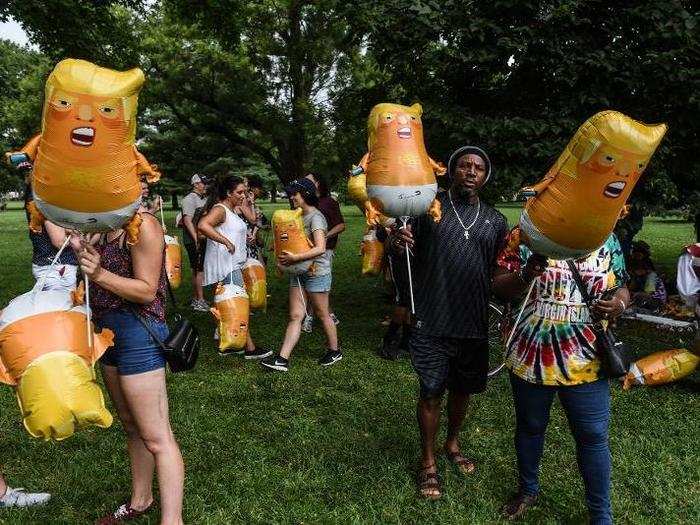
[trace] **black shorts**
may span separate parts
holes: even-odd
[[[486,387],[488,370],[489,350],[487,339],[474,339],[432,336],[425,328],[413,327],[409,341],[409,349],[413,366],[419,378],[421,399],[427,399],[441,396],[446,389],[465,394],[471,394],[483,392]]]
[[[204,259],[206,244],[206,240],[200,242],[201,249],[197,251],[195,243],[190,240],[188,235],[185,232],[183,243],[188,255],[190,266],[193,272],[202,272],[204,267]]]

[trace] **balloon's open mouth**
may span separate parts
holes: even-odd
[[[607,197],[612,198],[616,198],[620,196],[622,192],[626,185],[625,181],[617,181],[609,184],[605,187],[604,194]]]
[[[411,136],[411,128],[409,127],[404,127],[397,130],[397,135],[398,133],[399,138],[406,139],[410,138]]]
[[[76,145],[81,146],[87,147],[92,145],[94,140],[95,132],[95,128],[85,127],[80,127],[72,130],[71,135],[71,142]]]
[[[281,232],[280,239],[282,241],[288,241],[289,237],[288,238],[288,233],[284,232],[282,234]]]

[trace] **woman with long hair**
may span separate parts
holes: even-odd
[[[244,289],[244,283],[241,269],[247,258],[246,246],[247,242],[247,225],[234,210],[246,199],[247,188],[243,179],[229,174],[220,181],[217,190],[217,196],[218,202],[211,204],[210,208],[198,223],[198,231],[207,238],[207,244],[204,263],[204,286],[212,285],[219,282],[226,284],[236,284]],[[256,346],[248,331],[245,350],[241,352],[227,352],[230,354],[243,353],[246,359],[262,359],[272,354],[272,352]]]
[[[260,362],[265,367],[272,370],[287,372],[289,367],[289,358],[300,337],[302,324],[306,311],[306,307],[304,289],[317,318],[322,324],[327,340],[327,349],[319,361],[321,366],[330,366],[341,360],[343,356],[339,350],[336,326],[329,313],[329,297],[332,281],[331,262],[326,250],[327,222],[323,215],[315,206],[318,202],[315,184],[306,177],[295,181],[291,184],[288,191],[293,206],[302,209],[305,231],[313,246],[308,251],[298,254],[285,252],[278,256],[278,263],[283,271],[289,265],[305,261],[313,261],[310,269],[300,275],[291,275],[289,293],[289,321],[282,346],[278,355],[273,355]]]
[[[121,229],[97,236],[89,243],[74,242],[74,247],[79,250],[79,263],[82,271],[90,280],[91,307],[96,326],[114,331],[114,343],[101,358],[103,378],[126,434],[132,475],[130,500],[96,522],[104,525],[124,522],[138,517],[153,509],[154,501],[152,489],[154,470],[157,475],[160,494],[161,524],[182,524],[184,469],[182,456],[169,422],[168,401],[165,377],[165,357],[160,345],[149,333],[144,323],[163,340],[168,336],[168,329],[165,320],[165,305],[166,277],[164,269],[164,239],[161,225],[153,215],[142,212],[139,241],[131,246],[127,244],[125,231]]]

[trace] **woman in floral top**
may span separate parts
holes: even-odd
[[[530,291],[521,316],[515,327],[507,352],[506,362],[509,369],[516,414],[516,429],[515,442],[519,474],[519,491],[503,508],[507,519],[519,518],[537,499],[539,466],[544,444],[544,437],[554,396],[558,396],[565,411],[576,443],[578,466],[584,482],[591,523],[612,523],[610,499],[610,481],[611,463],[608,439],[610,412],[610,397],[608,379],[603,375],[597,353],[591,317],[612,319],[623,313],[629,303],[629,294],[625,286],[627,279],[624,258],[617,238],[612,234],[602,247],[585,258],[574,262],[591,296],[596,299],[594,312],[590,312],[579,291],[566,261],[552,260],[533,254],[520,242],[519,229],[511,231],[508,245],[500,254],[493,288],[495,293],[508,300],[516,299]],[[606,290],[613,295],[602,299]]]

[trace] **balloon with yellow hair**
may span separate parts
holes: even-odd
[[[365,210],[369,224],[374,224],[382,214],[394,218],[419,216],[429,211],[439,221],[441,211],[433,204],[437,191],[437,184],[435,174],[442,175],[447,171],[444,166],[434,161],[427,153],[423,139],[422,108],[418,102],[409,107],[390,103],[382,103],[374,106],[368,118],[368,151],[357,166],[350,171],[354,177],[366,176],[366,193]],[[354,199],[359,200],[364,197],[361,188],[361,181],[351,180],[349,186]]]
[[[134,144],[135,140],[138,94],[144,82],[144,73],[137,68],[122,72],[100,67],[84,60],[67,59],[58,63],[47,79],[41,133],[32,138],[20,152],[7,153],[8,160],[23,152],[33,163],[32,185],[35,205],[39,212],[56,224],[83,232],[97,232],[117,229],[126,225],[130,244],[137,242],[140,217],[136,213],[141,201],[140,176],[144,176],[149,183],[155,182],[161,177],[156,167],[150,165]]]
[[[535,252],[553,259],[571,259],[583,257],[601,246],[613,230],[624,209],[626,201],[667,131],[666,124],[646,125],[615,111],[602,111],[585,121],[545,177],[534,186],[523,188],[522,193],[531,196],[520,217],[520,230],[523,241]]]

